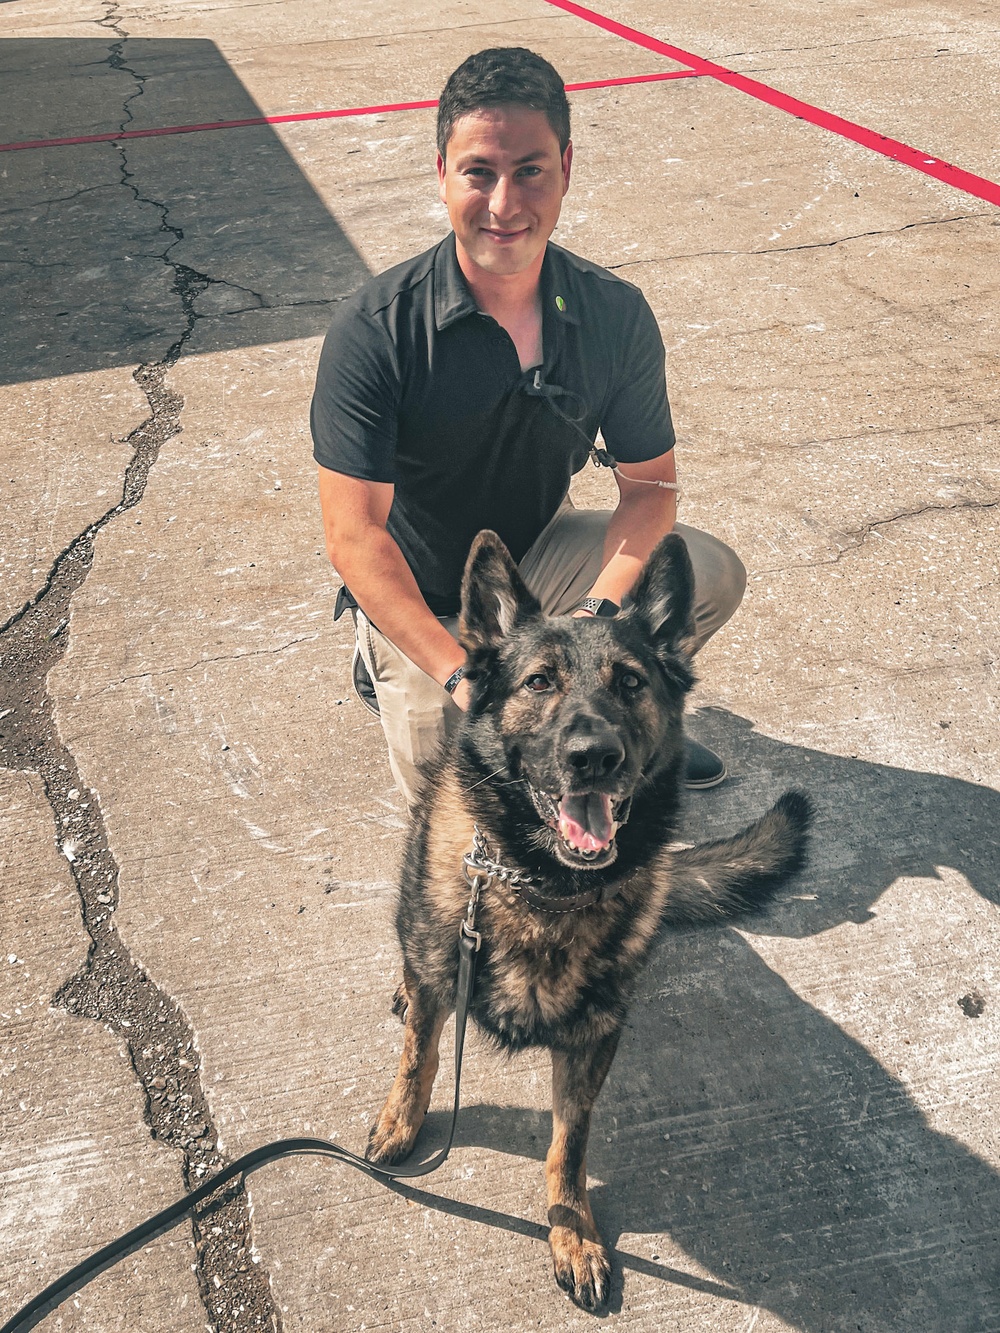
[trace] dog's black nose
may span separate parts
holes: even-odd
[[[576,780],[607,778],[613,775],[625,760],[625,749],[616,731],[605,724],[590,718],[577,720],[564,738],[563,753],[566,761],[572,770]]]

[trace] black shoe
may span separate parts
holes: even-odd
[[[704,790],[721,784],[727,778],[727,769],[724,762],[713,752],[706,747],[688,738],[685,742],[685,759],[686,763],[685,786],[693,790]]]
[[[355,690],[363,706],[376,716],[380,715],[379,705],[373,683],[356,643],[352,663],[352,679]]]

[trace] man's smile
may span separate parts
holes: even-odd
[[[512,230],[501,230],[489,227],[482,227],[480,230],[492,240],[497,243],[510,242],[526,235],[530,232],[530,227],[526,226],[521,228]]]

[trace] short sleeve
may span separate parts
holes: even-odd
[[[630,300],[622,324],[616,359],[616,376],[601,420],[601,430],[609,452],[621,462],[646,462],[667,452],[674,446],[675,438],[666,388],[664,345],[655,317],[648,303],[638,290],[632,287]]]
[[[400,394],[400,383],[396,353],[386,330],[350,302],[339,311],[327,334],[320,357],[310,417],[315,459],[321,466],[362,480],[394,483]]]

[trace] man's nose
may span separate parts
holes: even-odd
[[[499,176],[490,197],[490,212],[498,220],[512,219],[516,214],[519,206],[517,186],[512,180],[505,176]]]

